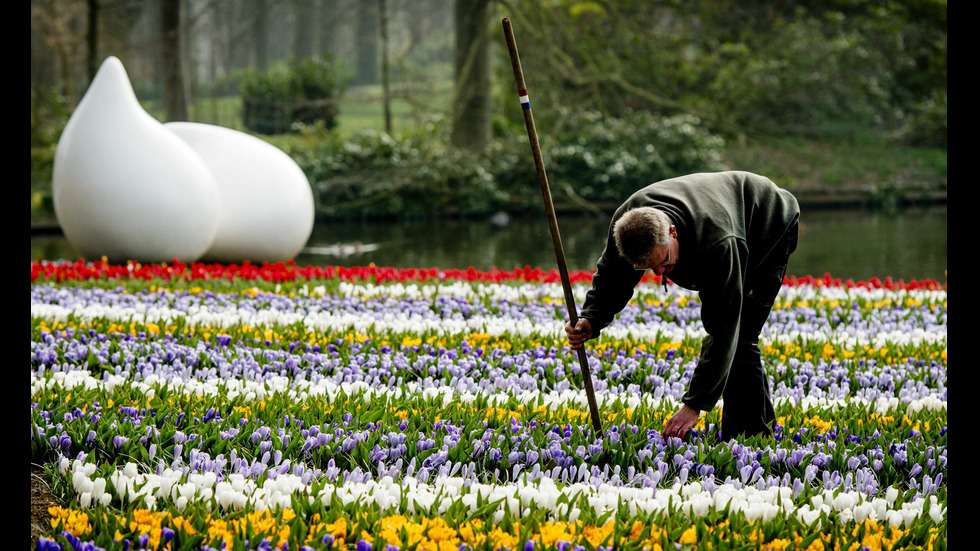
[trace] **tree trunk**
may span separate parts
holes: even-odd
[[[316,22],[315,13],[315,4],[313,0],[292,0],[294,12],[295,30],[293,54],[297,59],[313,57],[315,52],[314,45],[314,26]]]
[[[455,50],[455,95],[452,112],[453,121],[451,139],[452,144],[457,147],[479,150],[489,145],[491,137],[491,79],[489,17],[492,0],[455,0],[456,43]]]
[[[383,95],[383,104],[385,131],[390,134],[392,131],[390,105],[389,70],[388,61],[388,49],[389,51],[387,20],[388,18],[386,0],[378,0],[379,4],[380,26],[381,68],[381,72]]]
[[[379,46],[379,28],[378,5],[377,0],[359,0],[359,7],[357,17],[357,30],[356,69],[353,81],[357,85],[378,84]]]
[[[87,20],[88,20],[86,41],[87,39],[87,70],[89,84],[93,79],[100,66],[100,61],[98,57],[99,15],[99,0],[87,0]]]
[[[252,42],[254,58],[253,59],[254,66],[260,71],[265,72],[268,68],[267,35],[267,25],[266,0],[252,0],[253,11],[252,16],[253,29]]]
[[[180,49],[180,0],[161,0],[161,18],[163,97],[167,121],[173,121],[178,120],[183,121],[188,119],[186,98],[183,82]]]
[[[336,38],[341,26],[342,16],[345,10],[340,0],[319,0],[320,15],[318,28],[319,36],[318,47],[317,52],[320,54],[329,53],[337,55],[338,46]]]

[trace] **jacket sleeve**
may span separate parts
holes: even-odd
[[[742,249],[743,242],[733,237],[729,237],[711,249],[710,273],[703,275],[704,284],[699,292],[702,308],[702,321],[707,335],[702,343],[701,353],[687,392],[682,400],[688,406],[703,411],[711,410],[721,397],[726,385],[738,342],[739,327],[743,298],[743,285],[747,254]]]
[[[605,248],[597,264],[597,268],[592,279],[592,287],[587,294],[580,316],[589,320],[593,329],[593,338],[598,337],[601,330],[610,324],[616,315],[626,306],[633,295],[635,287],[643,277],[643,272],[637,270],[619,254],[615,244],[614,237],[610,234]]]

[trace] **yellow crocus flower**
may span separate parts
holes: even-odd
[[[509,533],[502,530],[498,527],[495,527],[487,536],[490,541],[492,541],[495,549],[502,547],[506,547],[514,549],[519,541],[517,537]]]

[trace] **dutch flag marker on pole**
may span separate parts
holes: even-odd
[[[526,110],[530,108],[529,97],[526,89],[521,89],[518,93],[522,108]]]

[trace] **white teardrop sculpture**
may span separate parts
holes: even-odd
[[[313,195],[308,179],[297,163],[282,150],[260,139],[243,132],[209,124],[186,122],[171,122],[163,125],[189,144],[209,167],[217,182],[220,208],[218,229],[212,247],[203,255],[205,260],[227,263],[254,262],[275,262],[289,260],[299,253],[308,241],[314,225],[315,211]]]
[[[143,110],[137,99],[122,63],[114,56],[104,61],[83,98],[69,120],[57,145],[52,182],[55,213],[67,240],[89,259],[105,256],[111,261],[165,262],[175,259],[187,262],[199,259],[211,246],[218,226],[219,200],[216,180],[202,159],[182,140]]]

